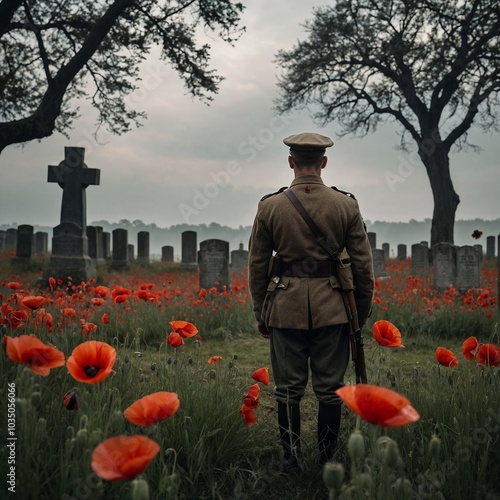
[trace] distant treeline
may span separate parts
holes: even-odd
[[[159,227],[154,223],[147,224],[140,220],[131,221],[124,219],[112,224],[105,220],[88,222],[88,225],[101,226],[103,230],[110,233],[117,228],[127,229],[129,234],[129,243],[134,245],[137,250],[137,233],[141,231],[148,231],[150,235],[150,253],[152,257],[161,255],[161,247],[167,245],[173,246],[175,260],[181,260],[181,236],[184,231],[196,231],[198,243],[208,239],[220,239],[229,242],[230,250],[237,250],[242,243],[244,250],[248,250],[248,242],[251,230],[250,226],[240,226],[236,228],[225,226],[215,223],[194,225],[186,224],[179,224],[164,228]],[[397,244],[406,244],[410,256],[410,246],[421,241],[430,241],[431,219],[426,219],[420,222],[413,219],[408,222],[365,221],[367,231],[376,233],[376,248],[382,248],[382,243],[389,243],[391,256],[397,256]],[[455,245],[468,245],[481,244],[486,251],[486,237],[495,236],[495,246],[497,237],[500,233],[500,218],[489,221],[480,219],[468,220],[458,220],[455,224]],[[49,235],[49,248],[51,243],[52,227],[34,226],[34,231],[46,231]],[[471,234],[476,230],[482,231],[481,239],[474,239]],[[18,225],[16,224],[1,224],[0,229],[4,230]]]

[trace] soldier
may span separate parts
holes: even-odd
[[[282,189],[260,199],[249,242],[249,284],[258,330],[263,337],[270,340],[270,354],[272,371],[275,384],[274,393],[277,403],[279,435],[283,448],[282,472],[288,473],[300,470],[300,402],[304,395],[310,368],[312,376],[312,387],[319,404],[317,425],[320,464],[332,459],[339,432],[341,416],[341,401],[334,392],[344,384],[344,375],[349,362],[349,328],[348,319],[336,270],[338,262],[330,259],[303,218]],[[330,138],[314,133],[301,133],[287,137],[283,141],[289,148],[288,164],[295,174],[290,188],[331,245],[340,253],[345,250],[350,257],[360,324],[364,324],[371,311],[374,285],[372,255],[364,223],[356,200],[352,195],[324,185],[320,172],[327,164],[326,149],[334,144]]]

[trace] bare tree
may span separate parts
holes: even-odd
[[[99,113],[98,127],[106,123],[112,133],[120,134],[129,131],[132,122],[137,125],[145,115],[141,112],[127,107],[123,99],[137,88],[136,83],[140,80],[139,65],[155,45],[161,46],[161,58],[168,61],[184,81],[187,89],[193,96],[209,102],[217,92],[221,77],[209,68],[210,45],[197,43],[197,30],[202,29],[230,43],[234,42],[245,28],[238,28],[243,5],[229,0],[46,0],[1,0],[0,6],[0,152],[9,145],[46,137],[57,131],[62,133],[71,126],[79,112],[74,106],[74,98],[88,97]]]
[[[408,151],[410,143],[415,145],[429,179],[434,202],[430,243],[453,242],[456,209],[460,201],[452,183],[449,156],[452,147],[460,149],[470,145],[467,135],[473,123],[485,130],[499,130],[496,116],[500,88],[499,63],[500,3],[496,0],[338,0],[331,6],[314,9],[314,18],[304,24],[308,37],[289,51],[279,51],[276,62],[283,70],[278,82],[280,93],[275,107],[281,114],[294,109],[309,109],[317,122],[324,125],[335,120],[342,126],[341,135],[353,134],[362,136],[377,129],[378,125],[389,120],[402,125],[401,147]]]

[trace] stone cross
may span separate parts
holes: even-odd
[[[85,149],[78,147],[65,147],[65,160],[55,166],[48,166],[48,182],[57,182],[63,190],[60,224],[71,223],[79,226],[82,230],[86,230],[86,194],[85,189],[90,185],[99,185],[100,181],[100,169],[90,169],[85,165],[84,160]]]

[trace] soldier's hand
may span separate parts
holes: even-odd
[[[260,322],[259,322],[257,326],[257,328],[259,332],[262,337],[268,339],[270,338],[270,334],[264,323]]]

